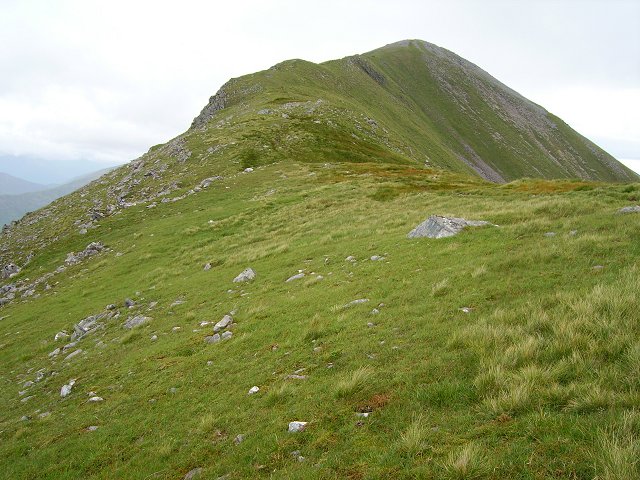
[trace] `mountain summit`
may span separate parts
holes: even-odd
[[[506,86],[472,63],[445,49],[420,40],[404,40],[364,54],[318,64],[300,60],[286,61],[264,71],[227,82],[194,120],[188,138],[213,129],[243,125],[246,129],[239,139],[254,163],[265,163],[280,157],[338,159],[356,161],[373,160],[419,163],[477,175],[493,182],[503,182],[525,177],[552,178],[575,178],[611,181],[629,181],[638,177],[596,145],[577,133],[561,120]]]

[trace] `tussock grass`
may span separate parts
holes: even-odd
[[[487,462],[480,447],[475,442],[469,442],[461,448],[451,451],[444,466],[447,478],[454,480],[470,480],[483,478],[488,472]]]
[[[427,441],[429,433],[429,429],[422,415],[417,415],[401,435],[398,444],[400,449],[405,453],[411,455],[416,455],[422,452],[427,446]]]
[[[600,431],[593,456],[595,460],[597,474],[596,478],[600,480],[623,480],[635,478],[640,478],[640,416],[636,411],[624,412],[616,426]]]
[[[335,386],[335,393],[338,398],[350,397],[364,389],[371,380],[374,374],[372,367],[365,366],[357,369],[342,376],[337,382]]]

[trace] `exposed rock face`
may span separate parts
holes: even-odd
[[[209,103],[205,106],[199,115],[195,117],[190,128],[199,128],[205,126],[208,122],[215,114],[217,112],[225,108],[227,101],[227,94],[223,86],[214,96],[210,97]]]
[[[416,227],[407,235],[407,238],[442,238],[454,236],[467,226],[478,226],[489,225],[489,222],[468,220],[461,218],[432,215],[427,220]]]
[[[251,268],[247,268],[236,277],[234,278],[233,282],[236,283],[247,282],[253,280],[256,276],[256,272]]]
[[[233,318],[229,315],[225,315],[221,320],[214,325],[214,333],[216,333],[230,326],[233,322]]]

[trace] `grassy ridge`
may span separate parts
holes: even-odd
[[[640,185],[612,186],[582,182],[535,180],[496,185],[440,170],[367,163],[308,164],[285,161],[226,179],[193,196],[152,209],[133,207],[100,222],[100,229],[61,238],[21,274],[34,277],[61,264],[67,252],[96,239],[112,250],[57,275],[52,290],[0,310],[0,372],[4,388],[0,390],[0,471],[13,478],[180,478],[192,468],[203,467],[203,478],[393,478],[631,478],[638,475],[638,372],[637,227],[633,217],[613,214],[640,194]],[[84,352],[68,362],[46,356],[58,345],[52,336],[88,315],[101,312],[108,303],[117,303],[122,315],[77,344]],[[407,240],[405,234],[432,212],[488,220],[500,226],[468,230],[448,240]],[[233,339],[206,346],[211,326],[199,327],[200,321],[216,321],[236,309]],[[132,331],[122,330],[121,323],[135,312],[153,317],[149,324]],[[46,377],[27,390],[35,397],[22,404],[18,391],[43,368]],[[231,279],[249,265],[259,276],[248,285],[232,284]],[[287,434],[288,421],[310,421],[301,434]],[[59,388],[71,378],[78,378],[72,394],[61,400]],[[89,390],[105,398],[104,403],[87,403]],[[301,268],[307,275],[299,281],[284,282]],[[121,303],[129,296],[138,303],[130,312]],[[306,380],[286,378],[303,367]],[[370,302],[345,308],[347,302],[366,297]],[[253,384],[262,388],[258,394],[246,396]],[[247,435],[242,444],[233,443],[237,434]],[[384,261],[369,261],[371,255],[384,255]],[[371,410],[368,419],[355,414]]]

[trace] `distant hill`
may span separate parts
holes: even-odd
[[[111,170],[111,168],[107,168],[87,175],[80,176],[67,183],[52,188],[47,186],[37,184],[19,179],[7,174],[0,174],[0,180],[2,187],[0,191],[18,192],[16,194],[4,194],[0,195],[0,225],[7,224],[14,220],[18,220],[28,212],[34,211],[65,195],[66,195],[82,187]],[[26,189],[31,186],[31,190]]]
[[[48,186],[28,181],[0,171],[0,195],[14,195],[44,190],[50,187]]]

